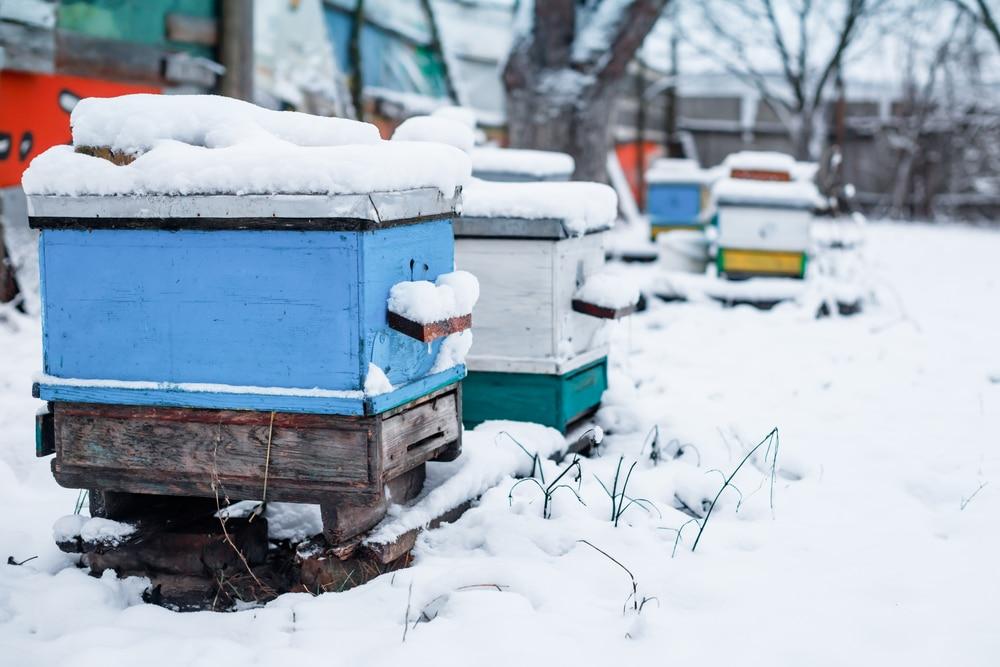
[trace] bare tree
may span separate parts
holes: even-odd
[[[988,32],[996,44],[1000,49],[1000,26],[998,26],[996,16],[1000,14],[1000,10],[995,10],[991,8],[986,0],[952,0],[963,12],[974,17]]]
[[[996,204],[999,184],[995,175],[1000,164],[1000,151],[997,147],[1000,120],[980,77],[981,52],[977,46],[976,34],[980,26],[978,17],[962,8],[952,14],[943,10],[942,3],[926,2],[923,7],[915,7],[906,24],[910,29],[906,43],[909,52],[904,73],[904,91],[897,118],[884,131],[889,150],[883,153],[893,160],[890,171],[892,179],[886,213],[894,217],[933,217],[937,214],[975,216],[987,211]]]
[[[611,143],[612,115],[627,66],[670,0],[523,0],[519,25],[503,75],[507,96],[508,137],[511,146],[556,150],[571,154],[576,160],[575,178],[606,181],[606,159]]]
[[[789,133],[796,157],[800,159],[815,157],[819,149],[813,141],[820,136],[816,126],[822,121],[822,107],[827,89],[841,68],[866,19],[885,4],[887,0],[704,0],[691,14],[693,23],[682,28],[685,40],[699,52],[717,61],[731,74],[755,90],[781,121]]]

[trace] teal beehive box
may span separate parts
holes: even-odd
[[[266,488],[270,498],[322,504],[327,537],[338,543],[372,524],[385,512],[388,485],[398,485],[397,501],[419,490],[425,461],[459,454],[460,430],[461,331],[470,327],[474,287],[454,270],[453,221],[470,168],[465,153],[441,144],[381,141],[373,125],[264,110],[232,99],[196,96],[132,96],[109,100],[83,100],[73,115],[74,146],[55,147],[34,161],[24,178],[31,225],[40,231],[44,367],[35,392],[51,405],[52,430],[53,469],[60,484],[112,495],[210,495],[220,480],[233,496],[253,499]]]

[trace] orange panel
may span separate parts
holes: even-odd
[[[18,185],[24,170],[32,158],[53,145],[70,143],[70,113],[78,100],[85,97],[110,97],[132,93],[160,93],[159,89],[148,86],[140,86],[79,77],[10,71],[0,71],[0,187]]]

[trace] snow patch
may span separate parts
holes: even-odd
[[[727,156],[722,164],[729,171],[735,169],[739,170],[785,172],[791,174],[796,168],[796,161],[789,155],[774,151],[738,151]]]
[[[392,141],[431,142],[446,144],[468,153],[472,150],[475,142],[475,136],[473,130],[467,125],[462,122],[445,117],[431,116],[418,116],[406,120],[398,126],[392,136]]]
[[[85,542],[97,542],[109,545],[117,545],[125,539],[135,533],[136,529],[134,525],[97,517],[93,517],[81,525],[79,535]]]
[[[77,514],[60,517],[53,525],[53,537],[56,542],[66,542],[75,540],[79,536],[84,525],[88,522],[89,517]]]
[[[388,310],[407,319],[422,324],[428,324],[470,314],[479,296],[479,283],[475,276],[465,271],[455,271],[439,275],[434,283],[427,281],[409,281],[398,283],[391,288],[388,300]]]
[[[393,506],[388,517],[365,539],[365,543],[382,544],[390,543],[406,532],[427,525],[431,520],[469,500],[475,499],[507,478],[530,473],[534,462],[517,443],[543,460],[567,447],[565,438],[555,429],[535,424],[509,421],[488,421],[463,434],[463,454],[456,461],[445,463],[433,462],[427,463],[427,480],[420,496],[406,506]]]
[[[303,147],[272,137],[263,136],[221,148],[207,148],[164,139],[128,165],[118,166],[109,161],[75,152],[71,146],[54,146],[35,158],[23,175],[22,183],[28,195],[99,195],[280,194],[363,194],[433,187],[449,197],[470,177],[471,167],[469,156],[454,147],[435,143],[381,142],[357,145]]]
[[[490,173],[495,174],[512,174],[541,179],[570,178],[575,168],[575,161],[569,154],[552,151],[501,148],[491,146],[475,147],[471,152],[472,169],[474,174]]]
[[[573,298],[579,300],[605,308],[617,310],[635,305],[639,300],[640,294],[635,285],[609,272],[603,272],[587,278],[584,284],[578,288]]]
[[[172,140],[196,146],[221,148],[267,136],[300,146],[338,146],[348,144],[374,144],[380,141],[378,129],[372,124],[341,118],[322,117],[293,111],[273,111],[236,99],[213,95],[168,95],[136,94],[109,98],[85,98],[73,108],[70,119],[74,146],[108,147],[119,152],[141,153],[151,149],[163,140]]]
[[[435,373],[442,372],[450,368],[463,364],[473,343],[473,334],[472,329],[448,335],[442,343],[430,372]]]
[[[699,167],[697,161],[690,159],[662,158],[654,161],[646,174],[646,179],[649,184],[690,183],[696,183],[700,184],[708,182],[710,178],[709,173]]]
[[[745,204],[768,205],[779,207],[810,208],[822,205],[822,200],[815,185],[805,181],[763,181],[742,179],[724,178],[717,182],[712,189],[712,197],[714,205],[736,205]]]
[[[369,362],[366,376],[364,384],[364,391],[366,396],[373,396],[388,393],[393,391],[393,386],[384,372],[379,366],[373,363]]]
[[[467,217],[486,218],[555,219],[561,220],[570,232],[577,235],[610,228],[616,219],[618,199],[614,190],[607,185],[587,182],[532,182],[518,183],[490,182],[474,179],[463,190],[463,215]]]
[[[248,386],[210,383],[177,383],[150,381],[128,381],[109,379],[69,378],[57,377],[45,374],[37,374],[34,379],[40,384],[46,385],[141,390],[164,390],[190,392],[225,393],[236,394],[256,394],[282,396],[298,396],[318,398],[363,398],[363,392],[355,390],[333,390],[317,388],[295,388]]]
[[[430,115],[436,118],[446,119],[460,123],[465,126],[474,131],[477,126],[477,121],[476,112],[468,107],[454,106],[445,106],[434,110]]]

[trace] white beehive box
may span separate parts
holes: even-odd
[[[474,322],[475,345],[466,362],[470,370],[508,372],[562,374],[607,355],[607,344],[602,334],[605,320],[573,310],[573,300],[579,289],[604,270],[603,232],[610,228],[616,215],[616,196],[607,186],[589,183],[493,183],[475,182],[464,189],[463,216],[455,221],[456,267],[475,273],[480,280],[480,299]]]
[[[718,230],[717,243],[720,247],[753,250],[805,251],[809,248],[812,211],[817,202],[818,194],[812,183],[795,181],[789,182],[724,179],[717,183],[713,189],[713,198],[718,214]]]

